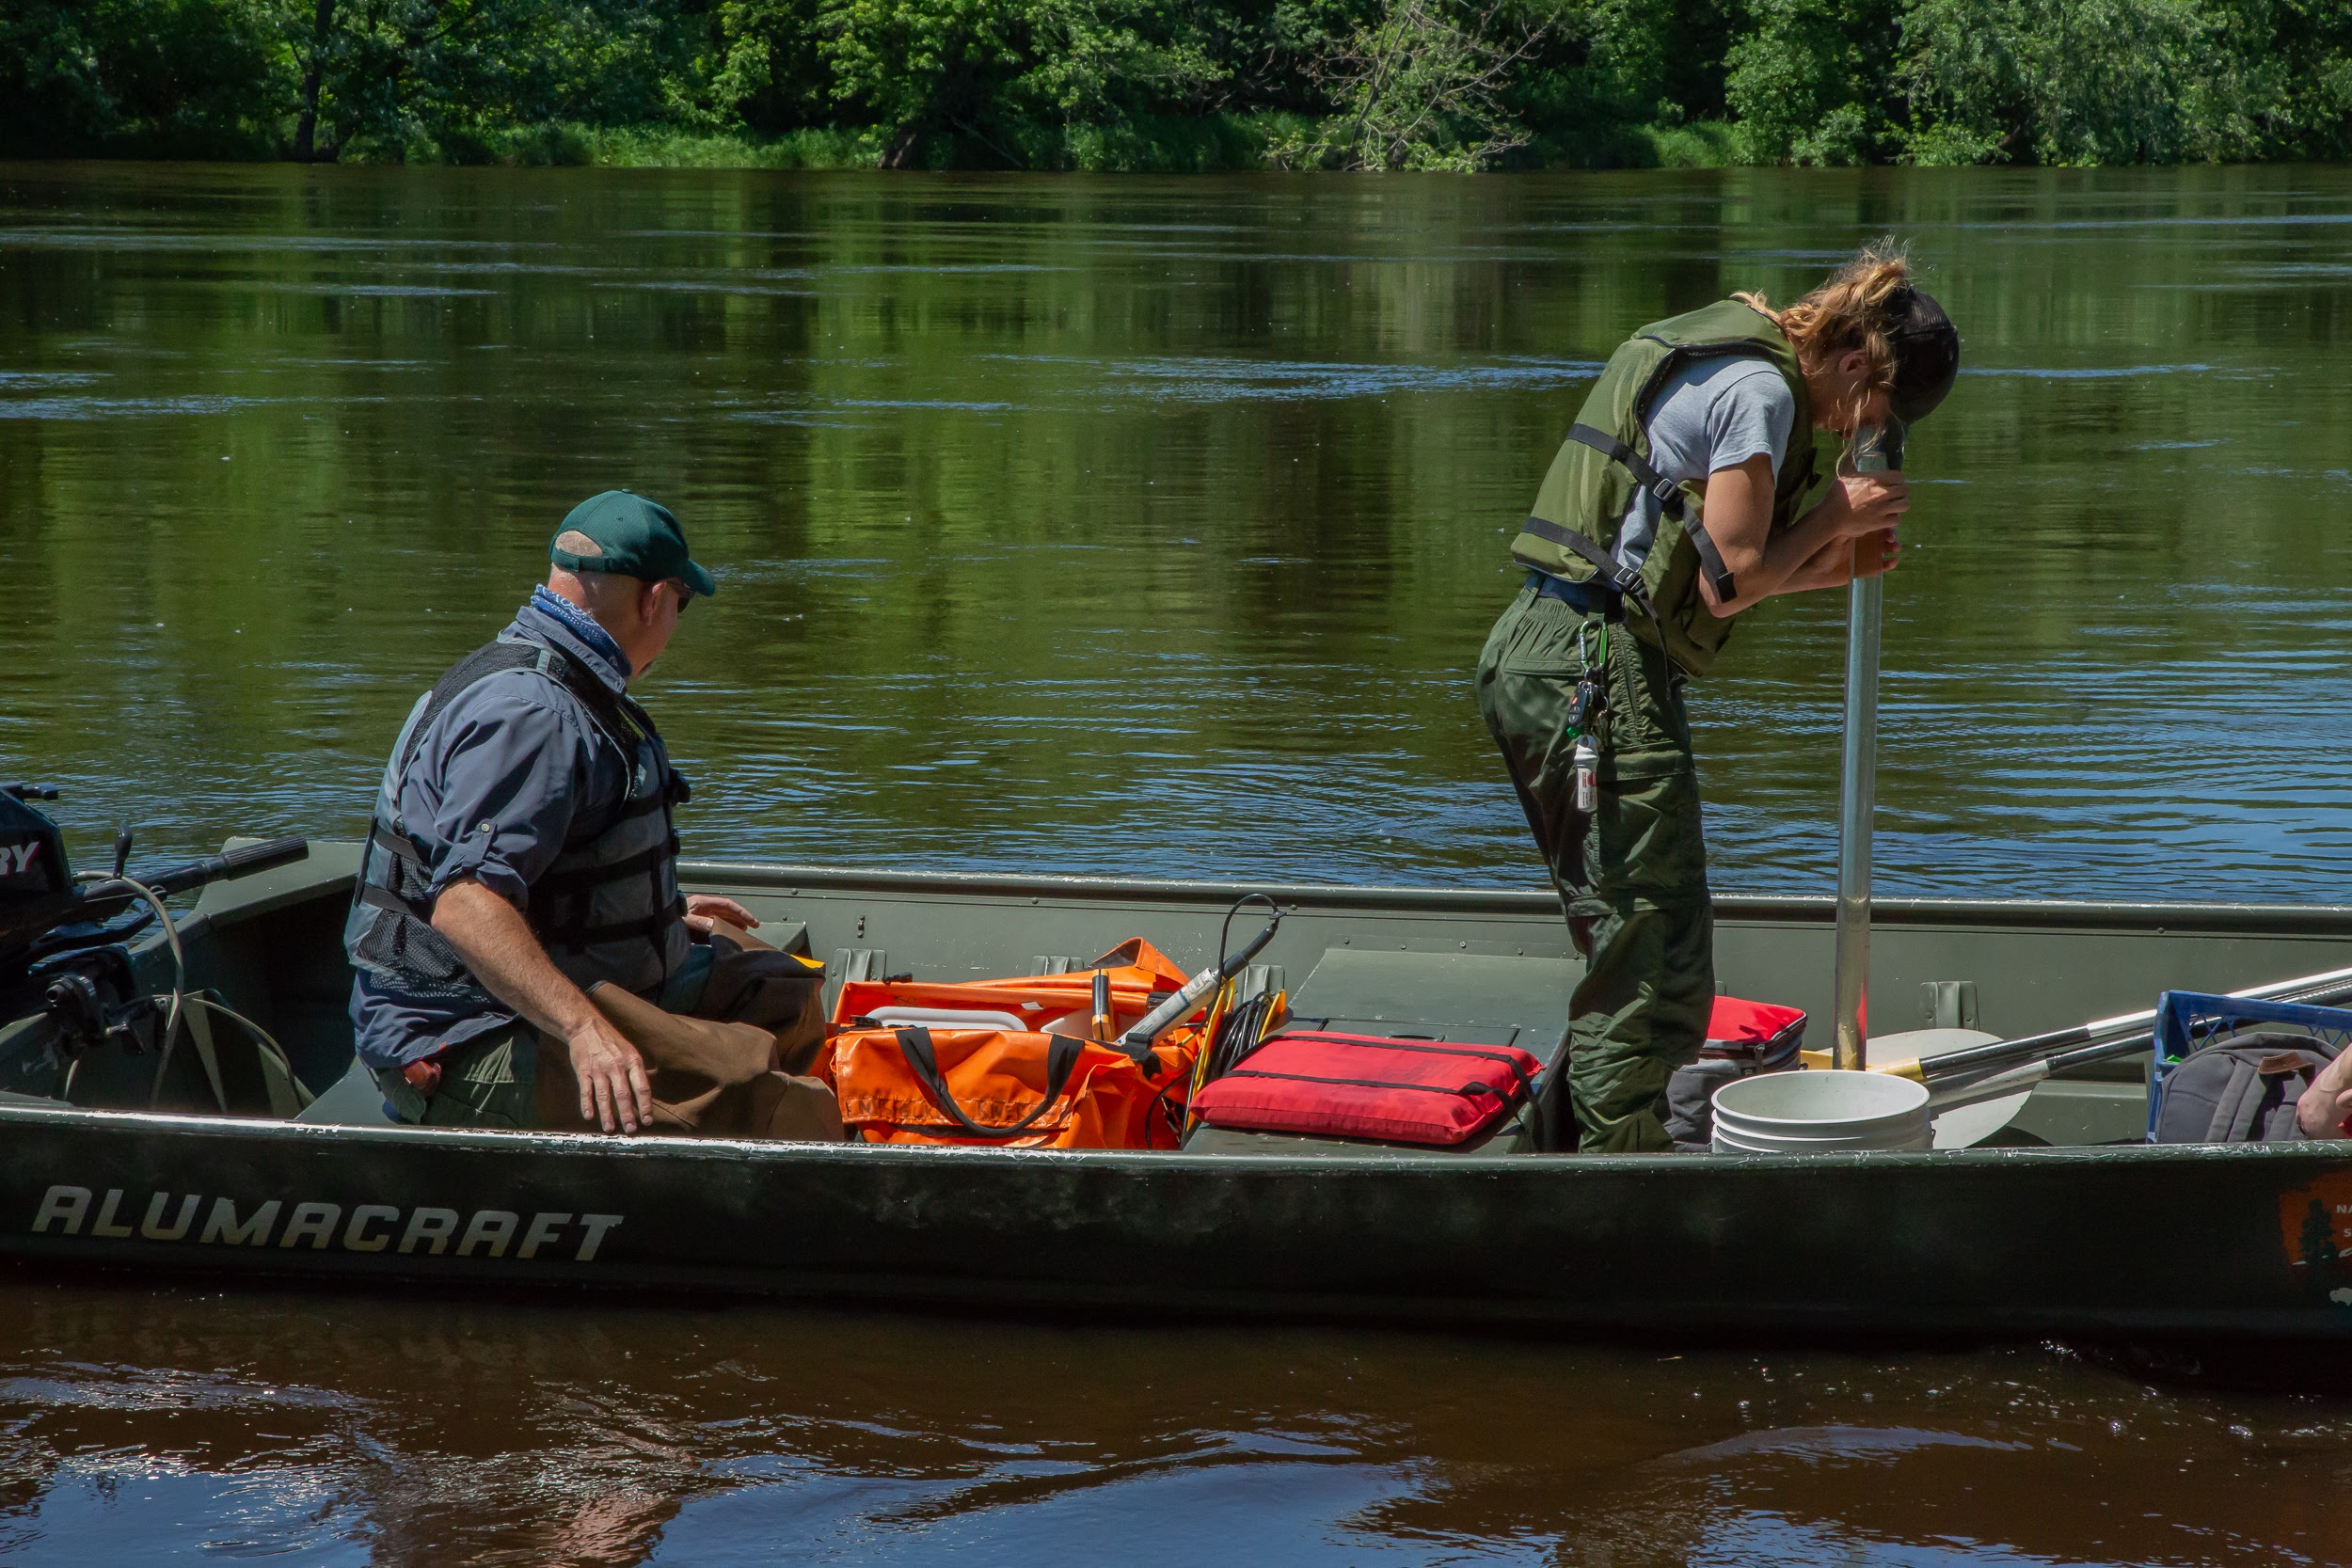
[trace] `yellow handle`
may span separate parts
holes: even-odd
[[[1914,1058],[1896,1062],[1869,1065],[1867,1070],[1924,1083],[1924,1073],[1921,1059]],[[1832,1053],[1826,1051],[1804,1050],[1799,1053],[1804,1069],[1830,1070],[1834,1065]]]

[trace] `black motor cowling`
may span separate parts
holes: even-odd
[[[19,784],[0,786],[0,974],[5,974],[40,938],[64,920],[72,918],[77,905],[61,832],[50,817],[28,803],[28,799],[56,799],[56,790]]]

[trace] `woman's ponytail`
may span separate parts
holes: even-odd
[[[1899,248],[1890,245],[1866,247],[1828,280],[1785,309],[1773,310],[1760,293],[1742,293],[1734,296],[1773,319],[1796,349],[1801,365],[1810,368],[1823,365],[1857,348],[1867,355],[1867,389],[1893,391],[1898,365],[1897,349],[1888,333],[1891,299],[1911,283],[1908,259]]]

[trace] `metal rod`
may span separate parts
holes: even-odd
[[[1850,618],[1845,683],[1835,971],[1836,1027],[1833,1066],[1844,1071],[1866,1069],[1870,913],[1871,838],[1874,813],[1878,678],[1880,670],[1883,577],[1855,577],[1850,587]],[[1857,542],[1856,550],[1878,546],[1876,535]]]
[[[2086,1049],[2107,1050],[2117,1055],[2149,1048],[2157,1010],[2153,1008],[2025,1037],[1968,1048],[1925,1059],[1920,1065],[1925,1077],[1959,1076],[2042,1057],[2078,1053]],[[2323,1006],[2352,998],[2352,969],[2342,969],[2298,978],[2272,982],[2226,993],[2233,999],[2280,1001]],[[2103,1059],[2085,1055],[2084,1061]]]
[[[2131,1033],[2046,1053],[2039,1058],[2012,1061],[1979,1057],[1972,1071],[1964,1061],[1957,1069],[1946,1067],[1947,1056],[1922,1060],[1920,1080],[1929,1086],[1935,1107],[1994,1098],[2073,1069],[2153,1049],[2153,1033],[2144,1021]],[[2313,985],[2309,982],[2290,982],[2228,994],[2239,999],[2290,1002],[2305,1006],[2327,1006],[2352,999],[2352,983],[2338,975],[2332,984]]]

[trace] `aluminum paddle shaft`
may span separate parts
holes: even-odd
[[[1883,576],[1859,574],[1864,550],[1879,547],[1876,536],[1866,536],[1853,544],[1857,572],[1850,585],[1850,618],[1845,679],[1835,973],[1835,1040],[1832,1066],[1844,1071],[1866,1069],[1871,904],[1871,844],[1875,801],[1877,691],[1881,662]],[[1854,467],[1857,472],[1885,472],[1890,468],[1889,455],[1877,443],[1875,431],[1865,431],[1857,440]]]

